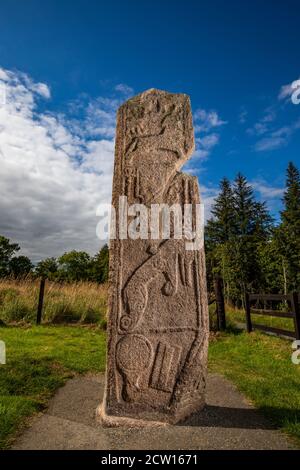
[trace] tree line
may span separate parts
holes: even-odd
[[[108,276],[108,245],[103,246],[99,252],[94,256],[90,256],[87,252],[74,250],[65,253],[61,256],[57,258],[51,257],[40,261],[34,266],[30,259],[25,255],[15,256],[20,249],[19,245],[11,242],[8,238],[0,235],[0,277],[11,277],[19,279],[29,276],[48,279],[54,281],[66,281],[70,282],[79,281],[91,281],[101,283],[107,282]]]
[[[238,174],[232,184],[226,177],[221,180],[219,193],[212,208],[212,215],[207,224],[205,237],[207,266],[208,287],[212,290],[213,279],[217,276],[222,276],[226,301],[238,307],[242,305],[245,292],[268,293],[287,293],[293,291],[300,291],[300,176],[298,168],[290,161],[287,169],[286,184],[283,200],[283,209],[280,213],[280,221],[273,220],[265,204],[256,200],[253,188],[242,174]]]
[[[226,177],[221,180],[219,193],[212,208],[212,217],[208,220],[205,233],[208,288],[212,293],[214,279],[219,275],[223,280],[225,301],[239,307],[242,305],[245,292],[268,293],[286,293],[300,290],[300,179],[299,170],[293,163],[289,163],[287,170],[286,186],[283,198],[283,209],[280,213],[280,220],[275,221],[271,216],[265,203],[257,201],[253,188],[242,174],[238,174],[232,184]],[[108,278],[109,252],[106,244],[94,257],[83,251],[68,252],[57,258],[48,258],[40,261],[35,267],[27,256],[15,256],[20,249],[19,244],[11,243],[6,237],[0,236],[0,277],[10,276],[18,278],[28,275],[62,281],[94,281],[99,283],[106,282]]]

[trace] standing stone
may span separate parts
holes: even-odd
[[[124,239],[120,234],[120,221],[118,216],[120,196],[127,196],[128,204],[142,204],[149,208],[151,204],[199,204],[199,192],[196,178],[178,171],[194,151],[194,139],[189,96],[182,94],[170,94],[153,88],[125,102],[118,111],[112,203],[117,215],[116,238],[110,242],[110,291],[108,319],[108,352],[105,397],[98,413],[105,425],[144,425],[151,422],[175,423],[204,406],[208,336],[208,318],[204,252],[202,247],[196,251],[187,251],[185,239]],[[128,217],[128,227],[133,218]]]

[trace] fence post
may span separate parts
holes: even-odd
[[[291,296],[291,302],[292,310],[295,316],[294,317],[294,321],[296,337],[297,340],[300,340],[300,309],[299,302],[298,293],[294,292]]]
[[[226,318],[225,307],[223,291],[223,284],[221,276],[217,276],[214,280],[214,288],[216,303],[217,316],[218,324],[218,329],[221,330],[225,330],[226,328]]]
[[[42,278],[40,284],[39,297],[37,313],[36,324],[39,325],[41,324],[42,313],[44,297],[45,285],[45,280],[46,279]]]
[[[246,328],[248,333],[251,333],[252,331],[251,311],[250,304],[249,294],[247,292],[245,295],[245,305],[246,323]]]

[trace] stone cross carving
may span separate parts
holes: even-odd
[[[185,239],[123,239],[119,233],[120,220],[117,216],[117,234],[115,239],[110,241],[110,291],[108,321],[108,350],[105,397],[98,411],[103,423],[109,425],[144,425],[154,423],[175,423],[204,406],[208,335],[208,320],[204,249],[186,251]],[[118,215],[120,196],[126,196],[128,204],[142,204],[149,208],[151,204],[199,204],[199,195],[197,178],[178,172],[194,150],[194,139],[189,96],[151,89],[125,102],[118,111],[112,203]]]

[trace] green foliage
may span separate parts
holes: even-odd
[[[260,290],[263,277],[259,250],[261,246],[267,244],[271,236],[272,220],[268,213],[264,203],[256,202],[253,190],[243,175],[238,174],[232,187],[227,179],[223,179],[220,184],[220,191],[212,210],[213,217],[208,221],[206,235],[207,259],[209,287],[212,285],[212,279],[215,274],[220,274],[224,280],[225,296],[226,300],[237,305],[241,305],[245,291],[254,290]]]
[[[58,257],[59,271],[59,279],[71,281],[88,280],[91,261],[90,256],[86,252],[73,250],[73,251],[66,253],[59,258]]]
[[[39,262],[35,269],[35,277],[44,278],[55,281],[55,280],[72,282],[85,281],[92,281],[100,283],[104,283],[108,281],[109,258],[109,250],[107,244],[100,250],[101,251],[92,258],[88,253],[81,251],[75,251],[67,252],[56,260],[55,258],[48,258]]]
[[[213,218],[208,221],[206,231],[209,235],[209,240],[213,243],[226,243],[234,233],[236,220],[235,214],[234,195],[233,190],[229,181],[227,178],[223,178],[220,183],[220,191],[211,212],[212,212]]]
[[[83,251],[73,251],[65,253],[57,259],[53,257],[47,258],[38,262],[35,268],[27,256],[14,256],[15,252],[21,249],[18,245],[10,242],[7,238],[0,236],[0,278],[6,277],[21,278],[25,277],[30,273],[36,278],[42,278],[54,281],[65,281],[69,282],[88,281],[103,283],[107,282],[109,269],[109,250],[107,245],[103,246],[99,252],[93,257]]]
[[[35,269],[35,273],[36,277],[52,280],[56,279],[57,278],[58,272],[58,264],[56,259],[52,257],[40,261],[37,265]]]
[[[33,266],[30,259],[26,256],[17,256],[19,257],[14,257],[10,259],[9,266],[9,274],[13,276],[15,278],[20,278],[24,277],[30,273],[32,272]]]
[[[10,270],[10,263],[11,259],[15,253],[16,252],[20,250],[20,248],[18,244],[14,243],[10,243],[9,239],[5,237],[0,235],[0,277],[4,277],[8,275]]]
[[[279,252],[282,258],[282,263],[286,277],[286,290],[291,290],[296,291],[300,289],[300,176],[299,171],[290,161],[287,171],[286,189],[283,200],[284,204],[284,209],[281,213],[281,223],[276,233],[276,240]]]
[[[104,245],[101,249],[99,253],[95,256],[92,262],[91,271],[91,276],[92,280],[93,280],[100,283],[104,283],[108,281],[109,269],[109,249],[107,245]]]

